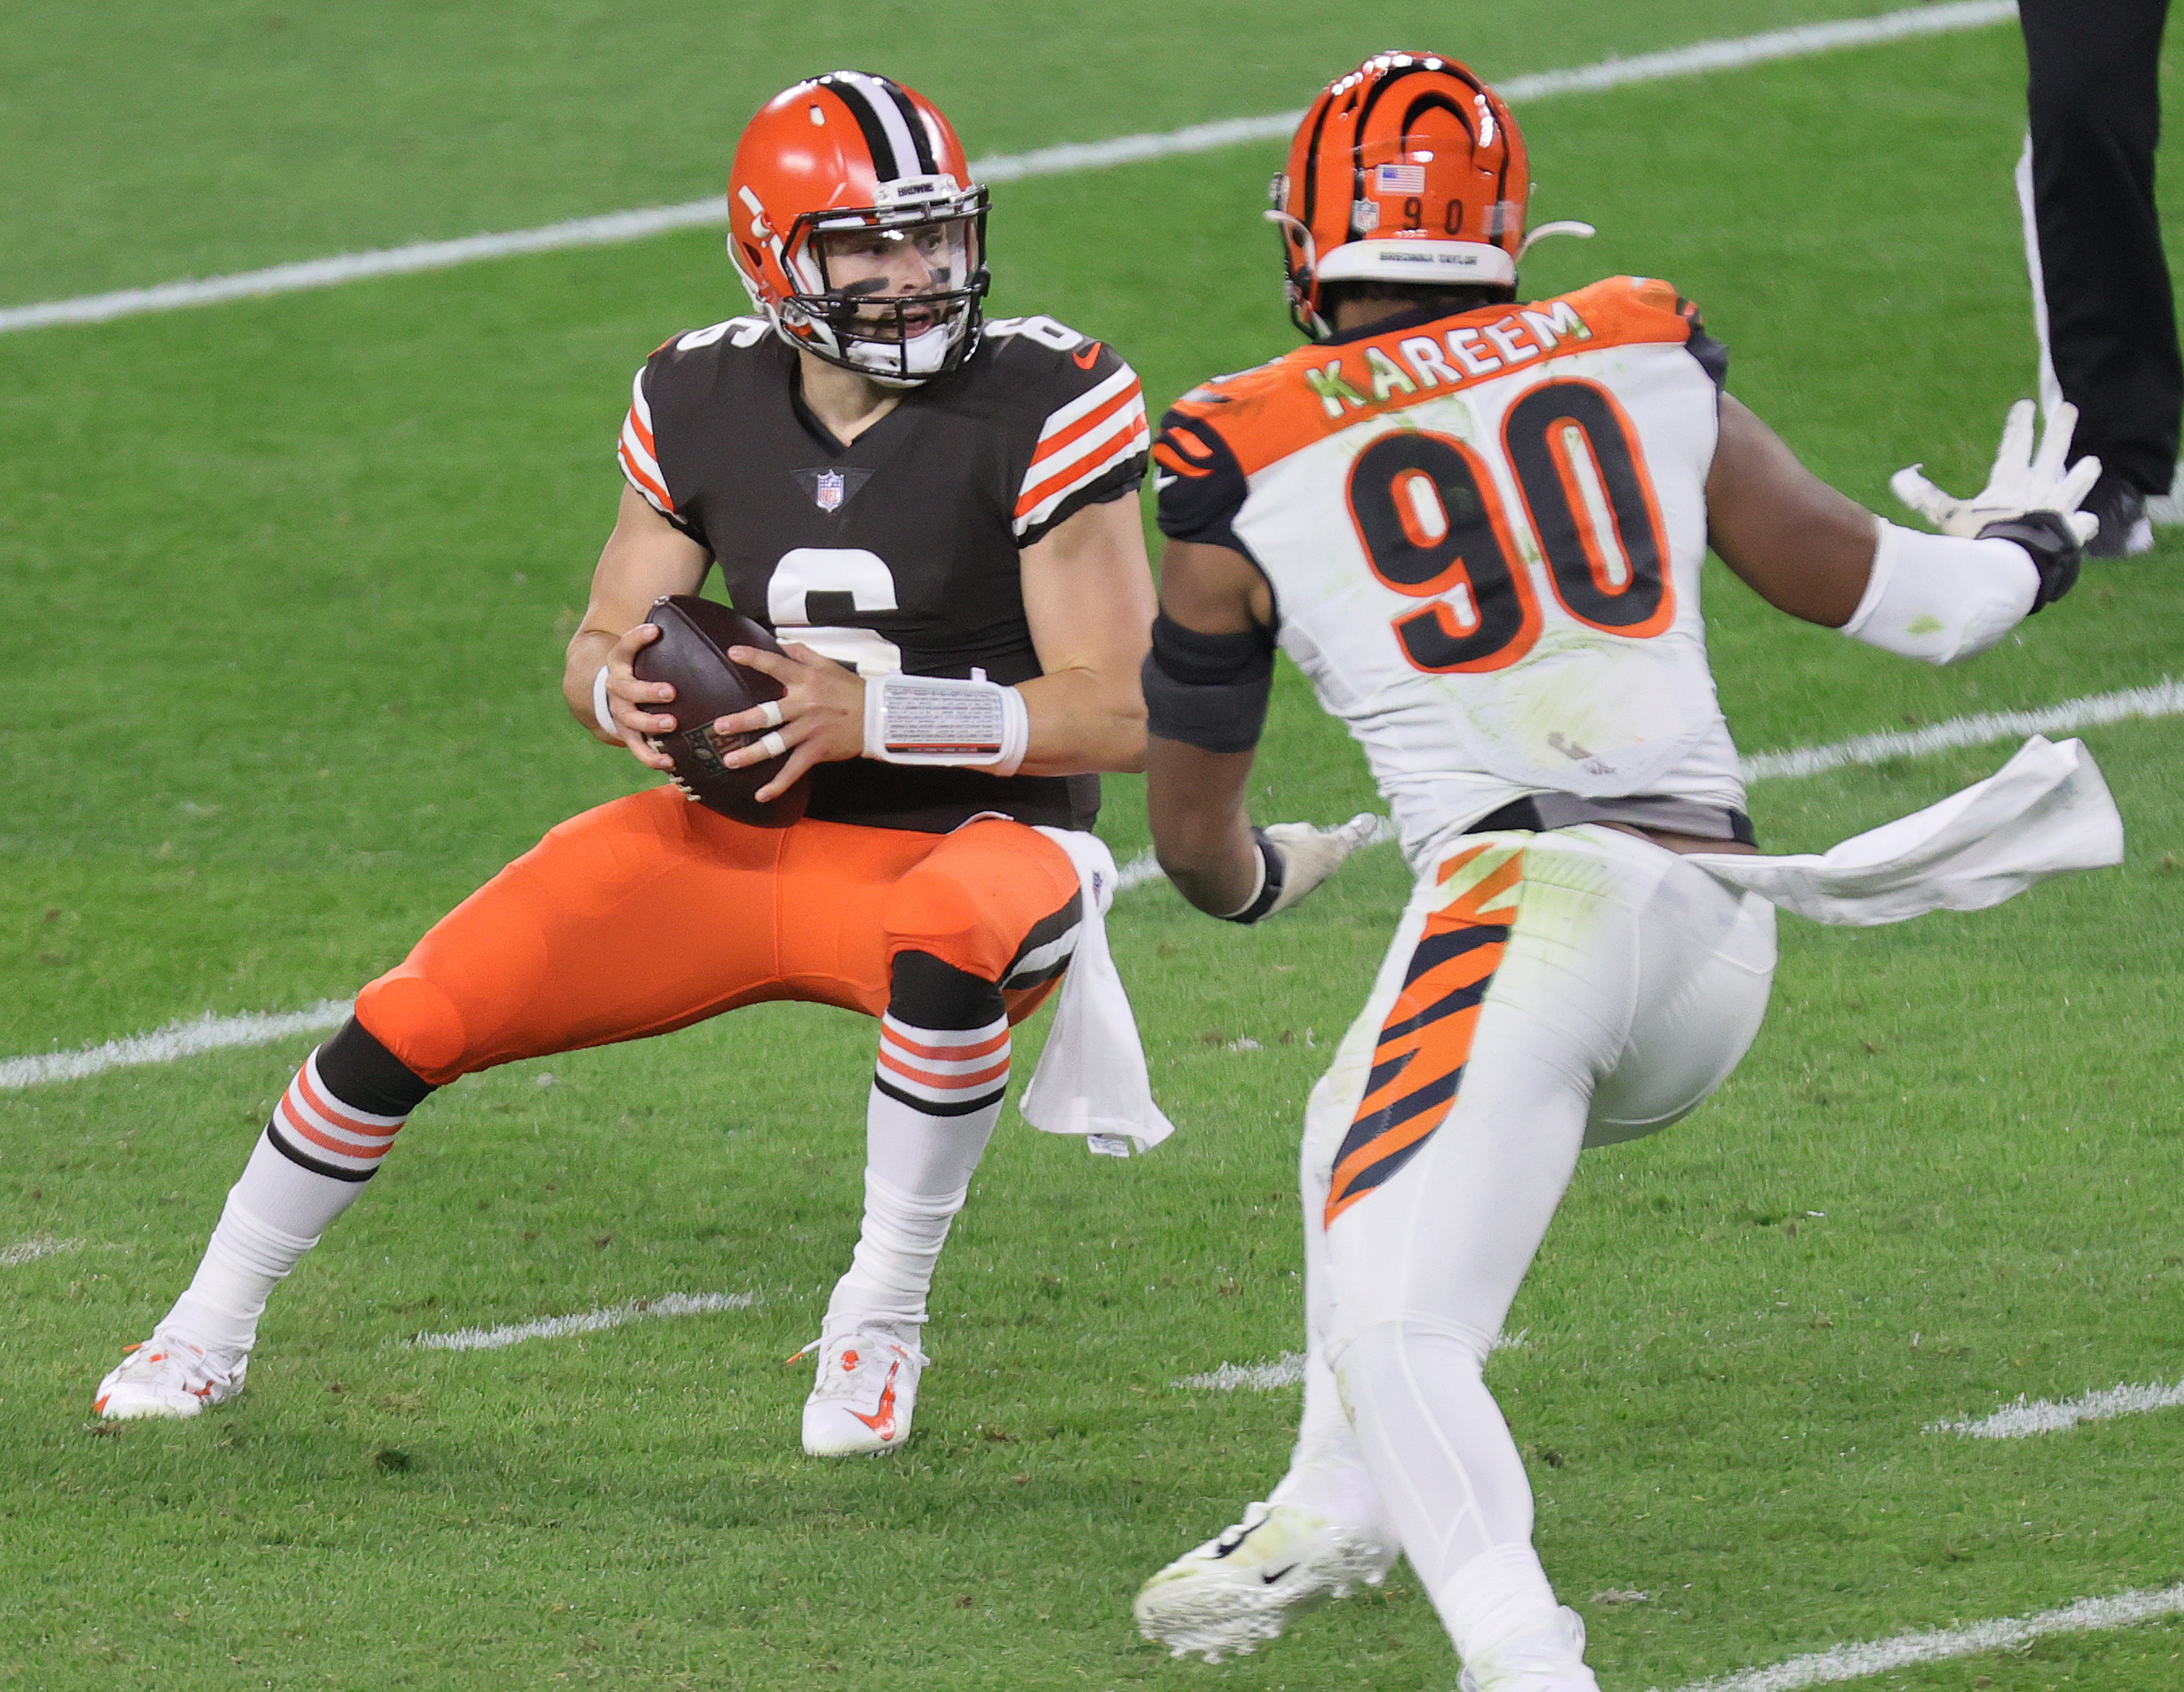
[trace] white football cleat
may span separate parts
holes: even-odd
[[[816,1457],[878,1454],[897,1450],[909,1438],[921,1370],[928,1361],[912,1338],[905,1339],[897,1323],[867,1322],[823,1335],[795,1355],[818,1349],[817,1377],[801,1415],[804,1451]]]
[[[1582,1660],[1587,1637],[1581,1617],[1568,1605],[1559,1609],[1558,1626],[1552,1636],[1519,1640],[1498,1654],[1504,1659],[1490,1673],[1483,1674],[1467,1666],[1460,1673],[1457,1692],[1600,1692],[1597,1679]]]
[[[1175,1657],[1195,1652],[1217,1663],[1225,1653],[1250,1654],[1259,1643],[1279,1636],[1290,1617],[1330,1599],[1346,1597],[1358,1583],[1379,1585],[1399,1557],[1399,1547],[1369,1530],[1351,1527],[1295,1505],[1253,1503],[1240,1522],[1172,1562],[1145,1583],[1133,1606],[1143,1637],[1167,1645]]]
[[[243,1387],[248,1368],[248,1354],[209,1351],[186,1340],[155,1331],[150,1340],[126,1348],[125,1360],[100,1382],[94,1401],[95,1413],[109,1420],[190,1417],[237,1394]]]

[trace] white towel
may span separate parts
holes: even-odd
[[[1019,1101],[1020,1113],[1035,1127],[1051,1133],[1084,1136],[1094,1153],[1124,1157],[1149,1149],[1173,1134],[1173,1127],[1152,1098],[1148,1069],[1134,1017],[1105,935],[1104,913],[1112,903],[1117,873],[1106,843],[1087,832],[1039,828],[1069,855],[1080,879],[1082,918],[1079,933],[1039,1061]]]
[[[1707,853],[1689,859],[1719,879],[1809,919],[1833,924],[1876,925],[1902,921],[1936,909],[1976,910],[1996,905],[2051,875],[2120,864],[2124,846],[2121,821],[2099,770],[2080,740],[2054,744],[2036,734],[1996,774],[1924,809],[1842,842],[1823,854],[1778,857]]]

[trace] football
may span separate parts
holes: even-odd
[[[675,717],[679,727],[670,734],[647,737],[651,745],[672,759],[675,781],[687,796],[730,818],[755,826],[782,829],[801,818],[809,798],[808,777],[777,798],[761,804],[754,795],[781,771],[787,755],[744,768],[726,768],[722,757],[758,739],[757,734],[716,735],[711,727],[717,718],[782,697],[782,684],[763,673],[730,661],[727,651],[738,645],[779,653],[781,645],[766,628],[721,603],[692,595],[662,595],[652,607],[648,619],[661,631],[658,639],[639,651],[632,663],[638,679],[671,684],[676,690],[675,700],[661,711]]]

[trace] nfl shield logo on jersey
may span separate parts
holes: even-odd
[[[796,470],[793,473],[821,512],[832,515],[855,496],[873,472],[870,467],[847,466],[840,467],[817,467]]]

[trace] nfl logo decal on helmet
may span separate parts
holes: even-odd
[[[845,70],[798,83],[772,99],[751,120],[738,144],[727,186],[731,226],[727,248],[754,301],[789,344],[890,385],[912,386],[956,368],[977,347],[989,279],[984,254],[986,190],[969,181],[967,157],[950,124],[928,99],[884,77]]]

